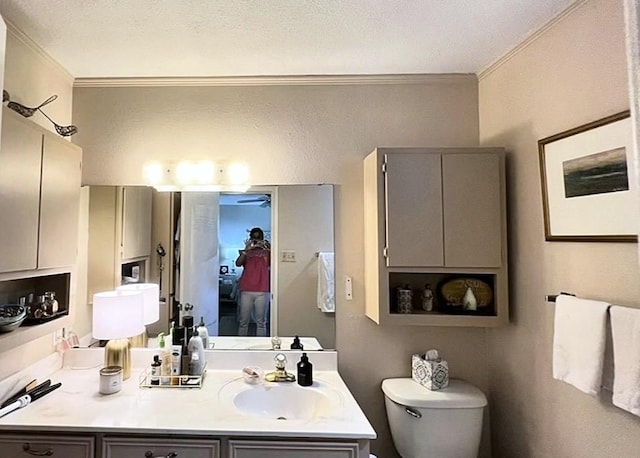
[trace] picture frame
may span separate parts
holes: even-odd
[[[630,111],[627,110],[551,136],[538,141],[538,145],[544,215],[545,241],[637,242],[637,233],[640,223],[640,214],[638,210],[637,185],[633,175],[632,158],[633,138]]]

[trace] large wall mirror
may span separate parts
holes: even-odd
[[[122,283],[147,281],[160,284],[160,320],[148,326],[150,337],[167,331],[171,318],[180,319],[185,315],[192,315],[197,324],[202,317],[215,344],[214,349],[270,349],[271,336],[291,337],[295,335],[308,338],[306,349],[335,349],[335,340],[334,253],[334,198],[332,185],[277,185],[254,187],[245,193],[207,192],[158,192],[153,188],[133,187],[92,186],[90,190],[89,293],[106,288],[108,281],[95,273],[114,258],[114,282]],[[237,266],[236,261],[254,227],[260,227],[270,244],[270,289],[271,297],[266,316],[266,338],[261,337],[255,313],[250,316],[247,338],[239,329],[242,266]],[[113,229],[122,236],[106,237],[112,228],[101,219],[114,214]],[[95,245],[103,247],[99,252]]]

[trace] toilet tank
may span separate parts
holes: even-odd
[[[447,388],[436,391],[431,391],[409,378],[385,379],[382,384],[388,420],[395,447],[402,458],[473,458],[477,457],[482,431],[483,410],[487,403],[486,397],[478,388],[463,380],[451,379]]]

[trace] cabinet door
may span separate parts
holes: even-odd
[[[77,249],[78,214],[79,210],[81,175],[81,150],[76,146],[64,140],[45,135],[43,145],[43,157],[41,195],[38,269],[74,265],[76,261]]]
[[[358,458],[359,454],[358,444],[349,442],[342,443],[316,442],[261,441],[255,440],[249,441],[241,440],[229,440],[230,458]]]
[[[29,435],[0,435],[0,456],[3,458],[31,458],[34,456],[50,456],[54,458],[93,458],[94,454],[95,442],[93,437],[53,436],[49,437],[45,436]]]
[[[440,154],[395,153],[385,155],[386,166],[385,179],[386,232],[387,266],[392,267],[425,266],[442,266],[444,262],[443,241],[441,158]]]
[[[37,265],[38,233],[40,189],[40,175],[42,140],[42,134],[30,126],[16,114],[6,108],[2,121],[2,141],[0,150],[0,272],[5,272],[35,269]]]
[[[501,199],[501,178],[499,156],[491,153],[444,154],[442,161],[444,224],[445,265],[449,267],[501,267],[501,228],[502,224]]]
[[[165,458],[171,456],[173,452],[177,458],[220,458],[220,444],[218,440],[209,440],[205,441],[201,440],[179,439],[164,440],[153,437],[143,438],[125,438],[107,437],[103,439],[102,454],[102,458]]]
[[[123,198],[123,217],[122,226],[123,236],[122,240],[123,248],[123,252],[122,256],[123,260],[149,256],[151,248],[151,228],[152,206],[152,190],[148,187],[125,187]]]

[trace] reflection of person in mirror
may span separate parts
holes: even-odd
[[[266,325],[270,293],[270,243],[264,239],[264,233],[259,227],[251,228],[249,238],[246,242],[244,250],[240,250],[236,262],[236,266],[244,268],[239,281],[240,296],[239,305],[239,323],[238,336],[247,336],[249,323],[253,312],[257,327],[256,336],[266,336]]]

